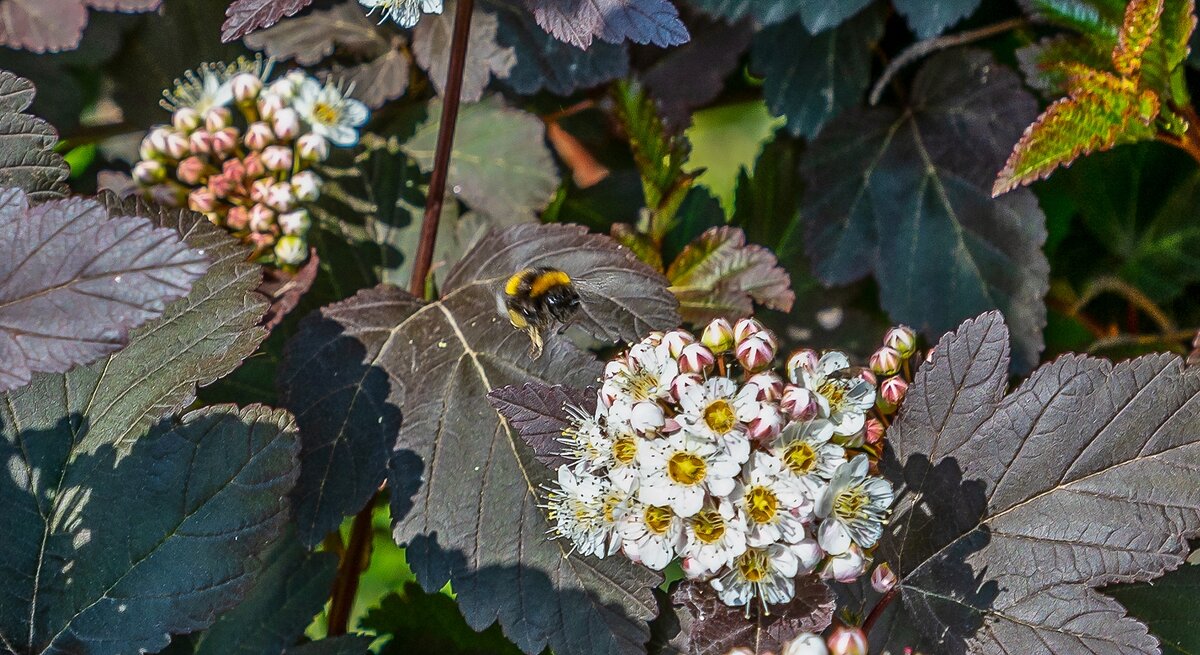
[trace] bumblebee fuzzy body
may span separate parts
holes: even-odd
[[[539,357],[542,349],[542,332],[552,325],[566,323],[580,307],[580,296],[568,273],[549,267],[537,267],[520,271],[509,278],[504,287],[504,308],[510,321],[515,328],[526,331],[532,342],[531,357]]]

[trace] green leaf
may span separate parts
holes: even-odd
[[[1128,6],[1122,27],[1118,34],[1117,44],[1113,54],[1113,63],[1118,75],[1124,77],[1136,75],[1142,69],[1142,59],[1160,25],[1165,0],[1132,0]]]
[[[497,416],[486,398],[490,389],[541,379],[584,386],[599,374],[600,363],[552,329],[545,332],[545,351],[539,359],[529,358],[529,339],[497,311],[497,297],[509,276],[529,266],[554,266],[571,275],[583,301],[573,324],[603,340],[632,339],[651,330],[673,327],[680,321],[664,279],[609,239],[573,226],[528,224],[492,232],[463,257],[444,280],[441,299],[426,305],[397,289],[383,286],[322,310],[323,324],[330,325],[328,347],[314,334],[301,333],[289,355],[299,362],[325,362],[319,374],[296,373],[319,396],[323,391],[342,397],[340,408],[329,402],[326,411],[345,420],[347,433],[363,434],[372,445],[381,414],[355,410],[359,403],[403,411],[399,433],[386,445],[396,541],[407,546],[407,558],[423,588],[433,593],[450,581],[468,624],[481,630],[498,619],[507,636],[529,654],[550,646],[559,654],[636,652],[649,635],[646,622],[656,610],[648,588],[658,583],[648,571],[617,559],[598,561],[569,554],[569,546],[545,537],[549,526],[538,490],[552,475]],[[352,341],[358,344],[356,356],[323,357],[324,349]],[[339,391],[362,378],[357,394]]]
[[[1108,44],[1105,48],[1110,51],[1116,45],[1117,37],[1125,12],[1129,0],[1018,0],[1027,13],[1036,20],[1075,31],[1095,42]]]
[[[1022,88],[1018,77],[984,53],[969,50],[940,54],[930,59],[916,76],[908,108],[859,111],[834,120],[812,144],[801,164],[807,191],[802,211],[808,222],[807,252],[818,276],[827,284],[845,284],[873,274],[880,287],[880,302],[894,320],[918,327],[928,335],[937,335],[963,318],[991,308],[1000,308],[1014,327],[1018,365],[1032,367],[1041,351],[1049,267],[1041,248],[1045,238],[1044,217],[1028,189],[993,201],[990,196],[993,173],[1005,156],[1004,145],[1014,141],[1036,112],[1036,102]]]
[[[1161,643],[1163,655],[1189,655],[1200,651],[1200,620],[1196,615],[1194,601],[1200,591],[1200,565],[1189,563],[1151,583],[1110,587],[1104,591],[1119,601],[1129,610],[1131,615],[1145,622]]]
[[[287,507],[282,497],[295,478],[296,433],[288,413],[255,406],[239,411],[230,405],[207,408],[187,414],[180,422],[164,419],[125,448],[104,427],[95,404],[70,408],[53,397],[70,388],[69,380],[48,378],[58,392],[10,394],[1,415],[0,455],[10,470],[0,483],[0,501],[7,508],[0,522],[6,538],[0,546],[0,560],[10,582],[0,599],[0,643],[19,654],[70,652],[93,655],[161,651],[171,634],[203,629],[247,592],[261,566],[256,555],[270,543],[286,521]]]
[[[69,170],[63,158],[53,151],[59,136],[47,122],[25,113],[34,99],[36,91],[32,83],[7,71],[0,71],[0,157],[0,187],[17,187],[27,192],[31,200],[44,200],[62,196],[68,190],[65,183]]]
[[[753,311],[753,301],[783,312],[790,311],[795,298],[788,275],[779,265],[774,254],[760,246],[745,243],[745,234],[738,228],[726,226],[710,229],[688,246],[668,268],[667,276],[671,283],[671,289],[679,299],[681,312],[685,321],[694,324],[702,324],[720,316],[731,320],[750,315]]]
[[[410,653],[436,653],[440,655],[519,655],[523,652],[505,638],[499,627],[494,625],[479,633],[467,625],[451,597],[438,592],[426,594],[417,583],[407,583],[402,594],[393,593],[384,598],[378,607],[371,610],[361,623],[362,628],[373,631],[378,637],[391,636],[390,640],[380,651],[380,655],[406,655]]]
[[[1017,50],[1016,55],[1027,84],[1037,90],[1051,97],[1066,95],[1070,89],[1068,70],[1061,65],[1065,62],[1074,62],[1088,68],[1102,70],[1111,65],[1112,47],[1099,47],[1090,41],[1076,36],[1064,34],[1046,38]]]
[[[561,183],[557,168],[545,141],[545,125],[534,115],[506,107],[498,97],[489,97],[478,103],[464,106],[459,114],[448,175],[448,189],[474,210],[492,217],[504,219],[532,217],[546,207]],[[430,106],[428,119],[402,148],[426,173],[432,170],[442,102],[434,101]]]
[[[894,6],[899,13],[905,16],[909,25],[919,38],[924,39],[934,37],[973,13],[980,5],[981,0],[894,0]]]
[[[782,22],[793,16],[799,15],[810,33],[815,34],[838,25],[869,4],[873,0],[690,0],[691,4],[706,12],[719,17],[736,20],[749,15],[763,25],[771,25]]]
[[[260,556],[264,565],[253,587],[240,604],[224,614],[207,630],[200,635],[194,655],[278,655],[298,640],[329,597],[337,567],[338,559],[333,553],[312,553],[305,550],[289,528],[271,548]]]
[[[873,56],[872,47],[883,35],[884,10],[876,5],[832,29],[810,36],[797,18],[765,29],[755,37],[751,61],[752,68],[764,78],[764,95],[773,115],[787,117],[789,131],[794,135],[810,138],[816,135],[824,124],[844,110],[859,103],[869,83]]]
[[[483,9],[477,9],[471,13],[471,24],[461,92],[461,99],[466,102],[476,102],[482,98],[486,86],[492,78],[501,79],[508,77],[517,60],[513,48],[500,46],[497,42],[498,21],[495,15]],[[416,61],[426,72],[439,95],[443,95],[448,74],[455,9],[455,0],[446,0],[442,14],[425,14],[414,29],[412,49]]]
[[[803,257],[801,238],[799,155],[797,142],[780,133],[770,142],[766,144],[757,159],[751,172],[743,168],[740,172],[735,194],[734,210],[730,223],[742,229],[750,242],[761,244],[771,249],[789,269],[795,269],[794,260]],[[806,262],[799,274],[808,275],[808,267]]]
[[[648,232],[654,242],[660,242],[673,225],[675,213],[695,178],[682,172],[690,152],[690,145],[686,139],[669,131],[663,122],[654,101],[639,84],[623,82],[616,85],[613,92],[615,114],[623,129],[631,147],[636,165],[641,176],[646,204],[652,215]]]

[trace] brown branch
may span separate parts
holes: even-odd
[[[332,590],[327,635],[331,637],[347,634],[350,616],[358,590],[361,574],[367,567],[373,533],[372,517],[375,501],[374,496],[366,507],[356,515],[352,524],[350,538],[339,565]]]
[[[898,583],[893,588],[887,591],[880,599],[873,608],[863,623],[862,628],[864,634],[869,638],[871,630],[878,619],[886,608],[895,598],[898,593],[899,587]]]

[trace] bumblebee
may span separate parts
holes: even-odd
[[[537,267],[523,270],[510,277],[506,283],[503,292],[502,313],[506,313],[514,328],[525,331],[529,335],[531,342],[530,356],[535,359],[540,357],[543,347],[542,332],[557,324],[564,324],[573,316],[580,306],[580,296],[570,276],[561,270],[548,267]]]

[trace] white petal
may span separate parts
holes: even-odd
[[[840,555],[848,550],[852,541],[849,533],[846,529],[839,521],[833,520],[826,520],[821,523],[818,535],[818,542],[825,551],[833,555]]]
[[[703,490],[699,487],[687,487],[677,491],[676,499],[673,504],[673,508],[678,515],[685,518],[695,515],[703,507],[704,495]]]
[[[822,356],[817,365],[816,374],[821,377],[826,377],[832,373],[848,368],[850,365],[847,355],[841,352],[835,351],[831,351]]]

